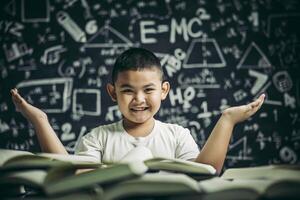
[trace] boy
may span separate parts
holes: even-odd
[[[255,113],[261,106],[264,99],[264,95],[262,95],[256,100],[246,105],[228,108],[224,110],[221,116],[200,153],[196,144],[188,130],[178,125],[164,123],[154,119],[154,115],[158,112],[162,101],[166,98],[170,88],[170,83],[164,80],[163,71],[158,58],[151,52],[145,49],[139,48],[132,48],[122,53],[116,60],[112,73],[112,83],[107,84],[107,90],[112,100],[118,103],[119,109],[123,116],[122,120],[109,125],[100,126],[94,129],[82,138],[76,150],[76,154],[91,156],[101,162],[115,162],[119,161],[129,152],[138,146],[147,147],[154,156],[192,160],[196,162],[209,164],[216,168],[217,172],[221,171],[224,162],[233,128],[237,123],[247,119]],[[13,101],[16,107],[33,125],[36,131],[42,150],[47,152],[67,154],[67,152],[48,122],[46,114],[39,109],[27,103],[18,93],[15,88],[11,92]]]

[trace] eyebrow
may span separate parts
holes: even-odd
[[[128,87],[132,88],[132,86],[128,84],[123,84],[119,87],[124,88]]]
[[[123,84],[119,87],[124,88],[132,88],[134,87],[129,84]],[[153,83],[149,83],[151,84],[148,84],[142,87],[145,88],[155,86],[155,84]]]

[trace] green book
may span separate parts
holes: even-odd
[[[125,163],[108,166],[103,168],[99,168],[76,174],[77,167],[72,164],[66,164],[53,167],[47,170],[41,169],[36,169],[15,171],[11,171],[0,175],[0,191],[2,186],[6,188],[8,184],[14,186],[18,185],[23,186],[37,190],[48,196],[51,196],[61,194],[68,193],[93,187],[93,186],[98,185],[100,186],[117,182],[133,178],[141,175],[145,173],[148,169],[142,162],[133,162],[131,163]]]
[[[106,165],[95,162],[91,158],[84,156],[42,153],[36,154],[24,151],[8,150],[0,150],[0,194],[9,194],[8,187],[9,185],[13,192],[21,189],[18,189],[24,187],[40,191],[47,195],[51,195],[70,192],[75,190],[88,188],[96,184],[101,185],[132,178],[133,177],[139,176],[147,171],[148,167],[143,162],[139,161],[132,163],[123,163],[111,165]]]
[[[104,193],[103,200],[124,199],[129,199],[138,197],[147,198],[151,199],[156,197],[160,199],[163,197],[167,197],[171,200],[171,196],[183,196],[187,199],[187,195],[196,194],[200,194],[202,190],[199,186],[197,181],[188,176],[184,174],[170,173],[149,173],[140,177],[126,181],[121,182],[115,184],[110,187],[104,189]]]
[[[222,199],[237,199],[241,197],[244,199],[297,199],[300,195],[300,166],[292,165],[268,165],[266,166],[247,167],[239,168],[234,168],[226,169],[223,174],[219,177],[199,182],[200,186],[206,194],[204,199],[218,199],[222,197]]]
[[[26,151],[10,150],[4,149],[0,149],[0,174],[9,171],[25,169],[45,169],[67,163],[71,164],[76,165],[77,168],[98,168],[101,164],[96,162],[93,158],[87,156],[69,155],[56,154],[46,153],[33,153]]]
[[[205,194],[203,199],[207,200],[214,199],[239,199],[241,198],[250,200],[255,199],[295,199],[300,196],[299,187],[300,189],[300,180],[290,180],[282,179],[284,180],[276,179],[278,180],[266,179],[238,179],[228,180],[218,177],[210,179],[199,182],[199,185],[202,189]]]
[[[150,150],[147,148],[142,146],[138,146],[132,150],[126,155],[124,157],[121,161],[121,163],[131,162],[137,160],[142,161],[146,164],[150,171],[164,171],[176,173],[182,173],[187,174],[196,178],[202,179],[203,178],[211,177],[216,175],[216,169],[210,165],[206,164],[198,163],[191,161],[184,160],[180,159],[172,158],[154,157]]]
[[[149,159],[145,161],[144,161],[150,170],[157,171],[155,170],[162,171],[166,171],[171,172],[188,174],[195,175],[201,175],[209,177],[217,175],[216,174],[216,169],[210,165],[206,164],[198,163],[191,161],[190,161],[179,159],[159,158],[152,158],[154,159]]]
[[[261,167],[239,168],[239,172],[245,170],[242,174],[249,170],[258,172],[250,174],[246,177],[238,178],[237,169],[226,169],[231,173],[230,178],[226,170],[223,176],[198,181],[184,174],[170,173],[155,173],[153,174],[149,173],[140,177],[127,181],[121,182],[108,188],[104,188],[104,199],[109,200],[116,199],[142,197],[169,197],[166,199],[198,199],[205,200],[226,199],[230,200],[239,199],[249,200],[258,199],[298,199],[300,195],[300,187],[299,168],[291,166],[265,166]],[[294,173],[295,177],[289,176],[285,177],[283,176],[275,178],[264,176],[256,176],[259,172],[263,173],[265,169],[270,170],[269,174],[276,173],[277,168],[281,168],[281,173],[284,174]],[[232,171],[236,172],[234,178]]]
[[[222,176],[225,179],[277,179],[281,180],[285,179],[290,180],[296,179],[294,180],[300,180],[300,165],[268,165],[266,166],[249,167],[239,168],[232,168],[225,170]]]

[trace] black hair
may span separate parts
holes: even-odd
[[[144,70],[145,69],[154,69],[152,68],[158,69],[161,75],[161,79],[163,82],[164,76],[162,66],[161,67],[160,61],[152,52],[146,49],[142,48],[130,48],[122,53],[116,60],[112,71],[112,83],[114,84],[117,79],[118,74],[121,72],[129,70],[140,71]]]

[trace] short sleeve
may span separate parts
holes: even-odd
[[[102,153],[101,153],[103,148],[101,146],[99,141],[96,136],[95,131],[96,130],[93,130],[81,138],[78,144],[75,148],[75,154],[78,155],[86,156],[90,157],[97,162],[101,162],[102,160]]]
[[[187,160],[195,160],[200,152],[197,144],[190,133],[190,132],[187,128],[183,128],[183,126],[180,131],[178,131],[176,135],[178,136],[177,139],[177,145],[175,154],[176,158]]]

